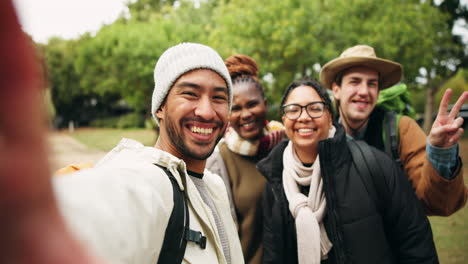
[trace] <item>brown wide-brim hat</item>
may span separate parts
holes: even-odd
[[[334,59],[323,66],[320,73],[320,81],[327,89],[332,89],[332,84],[335,80],[337,74],[351,67],[366,67],[375,70],[379,73],[380,83],[383,85],[379,88],[382,89],[387,88],[399,82],[402,78],[403,70],[401,64],[388,60],[382,59],[377,57],[373,48],[367,45],[357,45],[345,50],[338,58]]]

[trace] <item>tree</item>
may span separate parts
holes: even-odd
[[[435,103],[434,100],[436,94],[447,81],[456,74],[458,68],[468,67],[468,49],[462,41],[461,36],[451,35],[450,46],[444,45],[439,45],[436,41],[435,46],[435,57],[437,58],[432,65],[426,71],[428,72],[427,77],[426,102],[425,106],[423,130],[427,133],[429,133],[432,123],[432,115]],[[444,21],[446,24],[445,30],[442,31],[445,35],[447,31],[451,32],[455,23],[459,19],[463,19],[466,23],[468,20],[468,8],[461,5],[459,0],[447,0],[438,5],[435,2],[437,1],[431,1],[432,6],[437,8],[446,15],[446,19]]]
[[[273,107],[281,100],[283,91],[289,82],[300,76],[310,75],[317,76],[317,72],[314,71],[314,64],[324,60],[325,56],[335,50],[331,43],[324,41],[330,37],[330,32],[326,32],[326,23],[323,19],[329,20],[319,13],[324,5],[319,1],[261,1],[249,2],[234,0],[220,5],[216,11],[214,19],[216,27],[211,30],[210,42],[225,58],[235,53],[244,53],[254,58],[259,63],[260,77],[270,74],[273,78],[273,82],[266,83],[267,94]]]
[[[54,38],[50,39],[47,45],[37,44],[38,48],[43,59],[47,74],[48,86],[50,89],[51,97],[56,110],[56,121],[55,125],[59,127],[67,126],[70,121],[74,122],[77,125],[88,125],[91,120],[107,116],[111,113],[113,105],[121,98],[115,93],[111,92],[99,95],[92,89],[85,87],[81,84],[82,77],[75,67],[75,63],[79,57],[78,48],[90,41],[91,35],[85,35],[76,40],[65,40],[58,38]]]
[[[462,5],[459,0],[445,0],[438,5],[432,0],[432,4],[438,8],[442,12],[449,15],[449,17],[446,21],[448,28],[452,30],[457,22],[462,22],[459,24],[464,24],[466,29],[468,26],[468,4]],[[453,33],[452,38],[455,45],[459,46],[458,54],[455,54],[455,58],[459,58],[459,63],[456,68],[468,68],[468,48],[464,42],[463,44],[462,36]]]
[[[129,19],[122,16],[113,24],[102,27],[94,37],[87,33],[77,40],[65,40],[58,38],[51,39],[47,45],[38,44],[44,56],[52,93],[52,97],[60,116],[65,124],[70,120],[78,121],[82,124],[87,123],[94,118],[104,117],[112,114],[112,108],[119,102],[127,105],[132,108],[135,112],[150,118],[151,114],[149,110],[154,85],[153,74],[155,63],[163,51],[169,47],[178,43],[187,41],[205,43],[207,38],[207,25],[210,20],[210,11],[215,6],[214,1],[208,1],[198,7],[191,1],[179,1],[176,7],[173,1],[153,1],[141,0],[128,5],[133,16]],[[94,110],[83,109],[88,106]]]
[[[451,88],[453,92],[452,91],[452,96],[450,102],[452,104],[454,104],[459,97],[461,96],[464,91],[468,91],[468,69],[460,68],[455,75],[446,81],[440,88],[437,93],[435,97],[436,101],[440,102],[444,93],[446,89]]]
[[[54,102],[57,98],[66,104],[69,96],[76,94],[91,95],[97,98],[105,98],[111,95],[122,99],[137,112],[150,116],[149,107],[152,94],[154,64],[164,50],[175,44],[186,41],[203,43],[213,47],[225,58],[235,53],[244,53],[256,59],[260,67],[260,78],[267,76],[271,77],[264,82],[272,110],[277,108],[282,94],[288,83],[302,76],[318,77],[319,68],[328,61],[339,56],[344,49],[359,44],[368,44],[374,47],[378,56],[400,62],[404,67],[404,80],[412,90],[422,88],[420,78],[425,79],[428,87],[439,87],[441,82],[454,73],[453,65],[460,65],[461,46],[454,44],[448,23],[457,17],[441,11],[445,5],[435,6],[430,1],[410,0],[384,0],[378,1],[356,0],[292,0],[274,1],[260,0],[247,2],[242,0],[219,1],[211,0],[203,1],[139,0],[128,4],[131,15],[130,19],[123,17],[111,25],[105,26],[93,37],[89,35],[77,41],[52,41],[46,46],[54,90],[52,91]],[[436,90],[430,88],[427,98],[432,98]]]
[[[74,50],[76,41],[68,41],[58,38],[51,38],[46,46],[38,45],[45,62],[45,66],[47,70],[48,84],[50,88],[52,101],[53,101],[57,112],[65,122],[72,120],[80,120],[79,116],[82,109],[80,105],[75,104],[76,98],[84,96],[84,92],[79,85],[79,78],[73,68]]]
[[[88,92],[92,91],[100,95],[108,93],[118,93],[137,113],[144,113],[147,118],[151,117],[150,106],[154,84],[153,71],[155,64],[160,55],[169,47],[178,43],[188,41],[203,42],[206,35],[204,25],[196,21],[196,13],[192,4],[182,2],[180,6],[165,14],[160,14],[147,21],[121,21],[102,28],[95,37],[78,47],[78,56],[73,64],[81,77],[80,84]]]
[[[134,2],[128,2],[127,6],[130,12],[131,20],[140,21],[148,21],[150,20],[159,14],[169,11],[176,1],[177,0],[138,0]]]
[[[405,70],[405,81],[412,87],[416,87],[416,78],[420,76],[420,67],[431,68],[451,58],[438,50],[452,50],[450,32],[445,25],[447,17],[429,3],[422,3],[416,0],[410,1],[385,0],[379,1],[354,0],[350,1],[333,0],[325,1],[310,0],[306,1],[288,0],[277,2],[262,0],[247,3],[240,0],[233,0],[219,5],[214,18],[216,27],[211,30],[210,43],[226,57],[234,53],[244,53],[251,56],[259,62],[261,75],[272,73],[276,82],[268,85],[268,93],[273,102],[278,102],[287,84],[296,78],[307,75],[317,77],[321,65],[338,56],[344,49],[359,44],[369,44],[375,48],[378,56],[403,63]]]

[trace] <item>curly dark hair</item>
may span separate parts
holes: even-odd
[[[260,93],[263,99],[265,96],[264,89],[258,78],[258,66],[254,59],[246,55],[241,54],[237,54],[229,57],[224,61],[228,69],[229,73],[231,77],[233,86],[239,83],[245,83],[243,82],[253,83]]]

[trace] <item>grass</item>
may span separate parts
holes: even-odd
[[[429,217],[433,231],[434,239],[439,257],[440,263],[445,264],[449,264],[468,263],[468,209],[465,207],[449,217]],[[459,143],[460,156],[464,165],[464,176],[465,186],[468,182],[468,141],[467,132],[465,132],[463,137]]]
[[[439,257],[440,263],[445,264],[449,264],[468,263],[468,209],[464,208],[449,217],[429,217],[433,231],[434,239]],[[156,134],[153,130],[135,129],[126,130],[110,129],[78,129],[71,135],[75,138],[91,148],[105,151],[109,151],[119,142],[122,137],[132,138],[141,142],[147,146],[153,146],[156,139]],[[460,142],[460,154],[464,164],[464,174],[465,184],[468,183],[468,132],[466,132]]]
[[[142,129],[121,129],[84,128],[75,130],[73,133],[69,134],[76,139],[90,148],[99,150],[104,151],[108,151],[115,147],[122,138],[129,138],[134,139],[140,142],[146,146],[154,146],[157,137],[156,132],[152,130]]]
[[[464,208],[449,217],[429,217],[433,231],[434,239],[439,257],[440,263],[447,264],[464,263],[468,263],[468,209]],[[465,175],[465,183],[467,179]]]

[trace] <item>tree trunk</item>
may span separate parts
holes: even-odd
[[[432,119],[434,118],[433,113],[435,109],[438,105],[435,105],[435,96],[439,89],[445,85],[447,81],[451,79],[458,72],[456,71],[455,71],[450,74],[446,76],[444,80],[438,82],[433,79],[429,78],[428,81],[428,87],[425,92],[426,100],[425,108],[424,112],[424,116],[423,131],[428,135],[432,126],[434,120]]]
[[[426,97],[426,101],[424,113],[424,116],[423,131],[428,135],[432,126],[433,121],[434,101],[435,94],[437,91],[437,86],[432,84],[426,89],[425,93]]]

